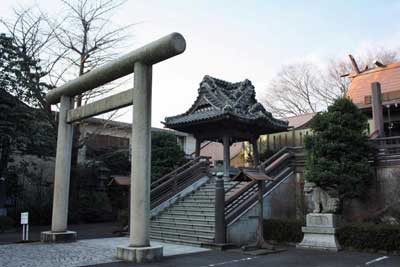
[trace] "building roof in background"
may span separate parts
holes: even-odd
[[[83,121],[83,123],[84,123],[92,125],[102,125],[103,127],[110,128],[124,129],[131,130],[133,124],[129,123],[112,120],[109,120],[98,118],[91,117],[93,118],[88,118]],[[166,132],[174,134],[177,136],[187,136],[188,134],[174,130],[170,129],[166,129],[153,127],[151,129],[152,132]]]
[[[108,186],[115,185],[125,186],[129,186],[130,184],[130,176],[118,176],[114,175],[112,178],[112,179],[108,184]]]
[[[400,62],[389,64],[384,66],[366,70],[358,74],[354,73],[354,72],[349,76],[352,80],[348,91],[347,96],[351,98],[354,103],[358,105],[366,105],[370,104],[371,90],[371,84],[374,82],[379,82],[381,85],[381,89],[383,96],[383,101],[387,101],[395,99],[400,99]],[[398,91],[399,93],[393,93]]]
[[[312,119],[317,113],[306,113],[308,114],[297,115],[299,116],[288,117],[287,119],[289,123],[289,127],[293,127],[296,129],[307,128],[309,124],[309,123]]]
[[[287,130],[287,122],[274,118],[271,113],[265,110],[261,103],[256,101],[254,87],[249,80],[233,83],[211,77],[206,75],[203,79],[198,90],[198,96],[194,103],[189,110],[182,114],[175,116],[165,118],[165,123],[166,127],[179,130],[187,127],[192,124],[196,124],[228,120],[232,119],[242,123],[256,125],[261,129],[272,132]]]

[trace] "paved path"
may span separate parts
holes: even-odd
[[[197,253],[195,254],[165,257],[162,262],[152,264],[138,265],[134,265],[136,267],[202,267],[293,267],[382,267],[400,267],[400,256],[387,256],[383,255],[343,251],[338,253],[321,252],[315,251],[301,250],[290,247],[287,251],[276,254],[257,256],[245,255],[238,251],[230,251],[226,252],[212,251]],[[117,262],[117,263],[94,265],[98,267],[127,267],[133,265],[125,262]]]
[[[116,223],[93,223],[91,224],[72,224],[68,225],[68,229],[74,231],[78,232],[78,239],[89,239],[98,238],[114,237],[118,236],[112,233],[121,229],[121,227]],[[0,233],[0,245],[6,244],[10,244],[15,243],[21,240],[21,233],[22,229],[21,227],[12,232]],[[40,233],[43,231],[48,231],[50,228],[50,226],[30,226],[30,232],[29,236],[30,240],[35,241],[40,241]]]
[[[128,238],[124,237],[118,238],[109,238],[81,240],[75,243],[53,244],[33,243],[0,245],[0,266],[14,267],[51,267],[74,266],[96,265],[104,263],[110,263],[118,261],[115,257],[116,253],[116,247],[120,245],[128,245]],[[152,242],[153,245],[162,245],[164,248],[164,254],[165,256],[208,251],[208,249],[170,244],[165,244],[158,242]]]

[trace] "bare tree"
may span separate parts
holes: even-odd
[[[65,16],[59,21],[53,21],[51,24],[55,33],[55,37],[61,47],[59,56],[63,58],[65,68],[60,71],[64,74],[68,72],[72,76],[80,76],[98,66],[114,58],[128,36],[127,31],[132,25],[120,27],[113,27],[110,19],[114,11],[126,2],[126,0],[101,0],[97,1],[79,0],[70,0],[72,1],[61,0],[65,7]],[[106,89],[102,88],[84,95],[77,96],[76,101],[76,106],[81,106],[83,98],[88,99],[104,93]],[[55,75],[59,80],[59,74]]]
[[[378,61],[385,65],[398,61],[399,61],[399,55],[398,51],[389,48],[381,47],[374,47],[376,48],[371,48],[366,51],[361,57],[361,63],[365,66],[363,67],[367,66],[370,68],[376,67],[374,65],[374,61]]]
[[[324,90],[329,92],[329,96],[333,96],[333,100],[338,96],[344,96],[349,88],[351,81],[349,77],[343,77],[343,75],[348,74],[354,71],[354,67],[353,67],[350,59],[346,58],[347,59],[331,59],[328,64],[326,74],[324,77],[324,86],[326,87]],[[388,48],[380,47],[375,47],[377,48],[367,50],[357,57],[356,58],[356,63],[361,72],[370,69],[375,68],[374,62],[378,61],[385,65],[395,62],[399,60],[399,55],[397,51]]]
[[[52,30],[47,23],[47,17],[36,7],[23,8],[15,9],[13,17],[9,19],[0,19],[0,23],[6,30],[6,35],[10,37],[15,47],[19,49],[22,58],[28,61],[32,61],[38,68],[27,70],[26,71],[35,73],[31,78],[27,87],[22,89],[17,87],[15,90],[29,90],[24,94],[29,96],[31,105],[38,107],[45,112],[49,122],[55,127],[54,117],[52,115],[51,110],[44,97],[46,92],[53,87],[48,81],[49,75],[60,59],[60,57],[53,57],[50,52],[51,48],[54,44],[54,35]]]
[[[284,66],[271,83],[267,90],[267,94],[264,101],[269,109],[276,115],[281,117],[294,116],[311,112],[315,112],[321,108],[320,99],[317,90],[320,86],[321,82],[319,77],[320,73],[318,67],[311,63],[299,63],[301,64],[296,64]]]
[[[314,64],[305,62],[281,67],[283,68],[272,81],[268,87],[264,101],[269,109],[277,116],[282,117],[295,116],[307,113],[320,111],[332,103],[336,99],[341,96],[345,96],[349,88],[351,81],[350,77],[343,77],[344,74],[352,73],[354,69],[350,59],[332,59],[327,62],[324,72]],[[378,61],[385,65],[399,60],[399,54],[395,50],[379,47],[365,51],[359,58],[357,65],[361,72],[375,67],[374,61]]]

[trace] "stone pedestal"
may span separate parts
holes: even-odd
[[[335,235],[337,225],[338,227],[340,216],[333,214],[312,213],[306,215],[306,227],[301,227],[304,234],[303,241],[296,246],[298,248],[311,249],[326,250],[336,252],[340,250],[341,248],[339,244]]]
[[[121,246],[117,247],[117,258],[122,260],[129,261],[135,263],[147,263],[161,260],[161,259],[163,255],[163,247],[161,246],[138,247]]]
[[[73,231],[58,232],[46,231],[45,232],[41,232],[41,241],[47,243],[54,243],[71,242],[75,242],[77,239],[77,233]]]

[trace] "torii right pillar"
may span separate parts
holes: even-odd
[[[372,112],[374,125],[375,129],[378,133],[378,137],[384,137],[385,135],[384,129],[383,110],[382,106],[381,89],[380,83],[376,82],[371,84],[372,96]]]

